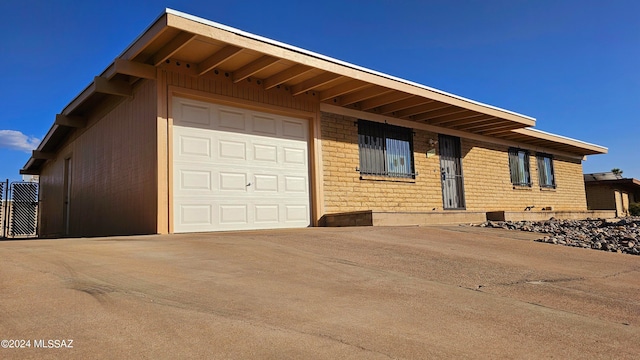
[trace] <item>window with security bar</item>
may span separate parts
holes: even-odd
[[[531,180],[529,166],[529,152],[526,150],[511,148],[509,151],[509,155],[510,175],[512,184],[516,186],[531,186]]]
[[[360,163],[359,170],[361,175],[368,175],[383,176],[401,178],[415,178],[413,159],[413,134],[411,129],[387,124],[374,122],[363,120],[358,120],[359,153],[360,159]]]
[[[547,154],[538,153],[537,155],[536,153],[540,188],[556,188],[554,173],[552,156]]]

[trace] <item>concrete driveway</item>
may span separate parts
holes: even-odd
[[[467,227],[392,227],[386,228],[330,228],[202,234],[0,242],[0,339],[24,340],[25,348],[0,348],[0,358],[87,358],[336,359],[517,358],[637,358],[640,351],[640,257],[531,242],[537,234]]]

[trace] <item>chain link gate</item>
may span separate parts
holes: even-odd
[[[37,236],[38,189],[39,190],[38,182],[14,182],[9,185],[8,180],[0,190],[0,194],[4,193],[6,195],[2,212],[2,237],[28,237]]]

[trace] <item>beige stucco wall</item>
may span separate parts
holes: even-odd
[[[366,177],[362,180],[356,169],[359,164],[359,157],[356,118],[333,114],[321,113],[322,150],[324,181],[324,209],[326,214],[365,210],[382,211],[443,211],[439,155],[427,157],[428,139],[438,139],[438,134],[414,129],[414,155],[415,171],[419,174],[413,181]],[[569,210],[582,211],[587,210],[581,161],[555,157],[554,164],[557,188],[552,190],[540,189],[538,185],[537,167],[535,152],[531,153],[530,169],[533,185],[525,189],[516,189],[511,185],[508,158],[508,147],[461,138],[466,205],[467,211],[523,211],[526,206],[533,205],[538,211],[543,207],[551,207],[556,211]]]
[[[41,236],[63,236],[65,231],[63,222],[64,166],[65,158],[72,158],[70,206],[70,236],[93,236],[123,234],[141,234],[156,233],[156,206],[157,182],[155,161],[156,155],[156,92],[155,81],[143,80],[136,86],[132,97],[112,99],[98,107],[89,117],[88,125],[75,133],[59,151],[55,160],[48,161],[41,173],[40,180],[41,211],[40,232]]]

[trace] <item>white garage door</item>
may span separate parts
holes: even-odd
[[[173,98],[173,180],[174,232],[181,232],[304,227],[310,226],[310,215],[308,155],[308,124],[306,120],[179,98]]]

